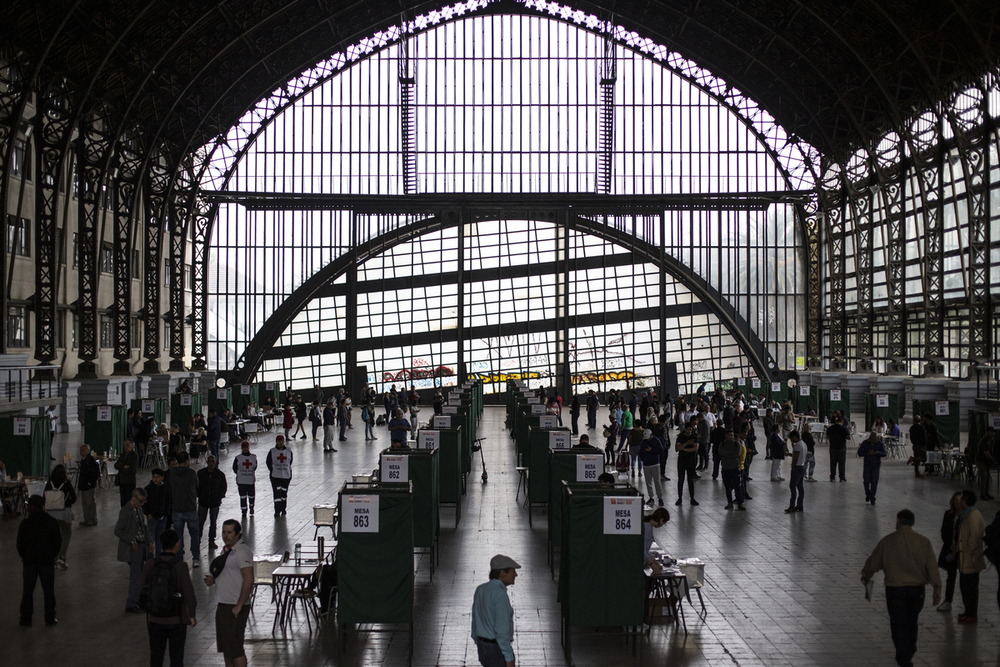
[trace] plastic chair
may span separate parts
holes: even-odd
[[[515,500],[517,503],[522,487],[524,488],[525,498],[524,504],[527,505],[528,499],[528,467],[515,467],[516,474],[518,474],[519,478]]]
[[[336,527],[339,520],[337,506],[329,504],[322,504],[313,506],[315,531],[313,540],[317,540],[318,532],[321,527],[327,527],[331,528],[333,537],[336,537]]]
[[[250,604],[250,610],[253,611],[253,604],[257,595],[258,588],[262,586],[267,586],[271,588],[271,602],[275,602],[275,595],[273,574],[274,570],[287,561],[289,557],[289,552],[287,551],[282,555],[268,555],[255,557],[253,565],[253,589]]]
[[[312,617],[315,617],[317,624],[317,631],[320,626],[320,620],[322,616],[319,604],[319,578],[317,569],[317,575],[311,579],[308,586],[297,589],[290,594],[289,599],[289,617],[294,614],[296,609],[300,603],[304,608],[306,619],[310,634],[312,634]]]

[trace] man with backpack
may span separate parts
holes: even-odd
[[[196,599],[187,564],[177,556],[180,550],[180,538],[175,530],[167,530],[160,537],[161,555],[145,562],[140,582],[147,619],[151,659],[150,665],[161,665],[169,642],[171,667],[183,667],[183,662],[187,628],[196,626]]]

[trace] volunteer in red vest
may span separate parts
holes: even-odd
[[[292,476],[292,452],[286,448],[284,437],[279,435],[276,439],[276,446],[269,451],[265,462],[270,472],[270,480],[272,487],[275,513],[276,517],[287,515],[286,506],[288,487]]]
[[[254,515],[255,493],[255,475],[258,465],[258,461],[255,454],[250,453],[250,443],[244,439],[241,444],[241,453],[234,458],[233,467],[239,494],[242,513],[245,517],[249,509],[249,515]]]

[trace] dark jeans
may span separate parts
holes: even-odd
[[[803,509],[804,493],[805,465],[796,465],[792,467],[790,478],[790,489],[791,493],[789,507],[801,510]]]
[[[955,588],[957,580],[957,563],[952,560],[952,566],[944,569],[947,575],[945,590],[945,595],[944,600],[950,603],[953,601]],[[998,604],[1000,604],[1000,589],[998,589]]]
[[[54,587],[54,565],[38,565],[23,563],[23,590],[20,608],[20,616],[21,622],[31,622],[33,613],[33,598],[36,581],[40,581],[43,593],[44,607],[44,617],[46,622],[52,622],[56,618]]]
[[[839,470],[839,476],[841,480],[846,480],[845,465],[846,467],[846,448],[839,449],[830,448],[830,476],[831,480],[835,479],[838,468]]]
[[[698,456],[697,452],[679,452],[677,459],[677,468],[678,478],[677,483],[678,497],[682,499],[684,482],[686,477],[691,500],[694,500],[695,469],[698,462]]]
[[[714,480],[719,476],[721,465],[721,457],[717,456],[713,456],[713,467],[712,476]]]
[[[961,592],[965,615],[974,618],[978,617],[979,587],[980,572],[968,574],[959,572],[959,587]]]
[[[204,528],[207,518],[209,521],[209,539],[214,541],[217,534],[217,520],[220,508],[219,506],[209,507],[199,505],[198,509],[199,543],[204,534]]]
[[[162,549],[160,542],[160,538],[163,532],[167,529],[169,521],[169,517],[165,516],[160,518],[147,518],[147,524],[149,531],[154,543],[155,551],[156,556],[160,555]]]
[[[286,511],[287,496],[288,488],[290,480],[271,477],[270,480],[272,487],[274,509],[276,514],[282,512]]]
[[[253,511],[255,502],[255,484],[237,484],[238,491],[240,496],[241,509],[243,513],[246,513],[248,506],[251,511]]]
[[[588,429],[595,429],[597,421],[597,412],[588,410]]]
[[[880,463],[872,464],[865,463],[863,470],[863,484],[866,496],[866,500],[875,501],[880,475]]]
[[[890,621],[891,634],[896,650],[895,660],[900,667],[912,667],[912,658],[915,653],[918,630],[918,618],[924,604],[925,589],[922,585],[918,587],[886,587],[886,598]]]
[[[496,643],[490,643],[480,640],[477,643],[479,661],[482,667],[506,667],[506,661],[501,650]]]
[[[740,472],[738,468],[732,469],[723,469],[721,472],[726,492],[727,504],[733,503],[733,496],[735,491],[736,502],[741,505],[744,501],[743,490],[740,476]]]
[[[709,462],[710,447],[711,447],[710,443],[699,443],[699,450],[698,454],[699,458],[698,469],[707,470]]]
[[[183,667],[187,625],[182,624],[167,624],[147,622],[150,650],[150,667],[162,667],[167,646],[169,641],[171,667]]]
[[[579,431],[578,420],[579,422],[579,413],[571,413],[572,421],[572,435],[578,435]]]
[[[129,502],[136,487],[136,483],[123,483],[119,484],[121,507],[124,507]]]

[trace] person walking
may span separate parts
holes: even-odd
[[[369,397],[366,397],[362,410],[362,419],[365,425],[365,440],[375,440],[374,427],[375,423],[374,414],[374,404]],[[437,407],[435,402],[435,414],[437,414]],[[441,394],[437,393],[435,400]]]
[[[275,518],[286,515],[287,495],[292,475],[291,470],[293,455],[287,448],[283,437],[279,435],[276,439],[276,445],[268,453],[266,460],[272,489]]]
[[[154,546],[155,555],[160,555],[160,545],[159,540],[161,536],[169,527],[171,523],[172,499],[170,487],[164,482],[165,472],[159,468],[154,468],[151,473],[151,481],[145,488],[147,496],[143,509],[146,515],[147,523]]]
[[[295,421],[293,412],[290,404],[286,403],[282,412],[282,427],[284,431],[284,436],[287,441],[290,436],[290,432],[294,425]]]
[[[904,509],[897,513],[896,530],[882,539],[867,560],[861,572],[862,581],[867,584],[879,570],[884,570],[885,576],[886,602],[890,620],[891,635],[896,649],[895,658],[899,667],[912,667],[917,644],[919,615],[924,605],[926,584],[933,586],[932,604],[936,607],[940,603],[941,589],[940,577],[930,540],[914,531],[915,516],[911,510]]]
[[[190,468],[190,456],[185,452],[179,452],[176,457],[177,466],[170,469],[167,479],[171,492],[171,523],[180,536],[180,558],[184,560],[185,546],[185,525],[189,537],[192,556],[192,568],[200,568],[200,533],[198,517],[198,486],[199,480],[195,471]]]
[[[337,406],[337,421],[339,428],[339,442],[347,441],[346,431],[349,426],[350,420],[350,400],[348,395],[344,394]],[[415,415],[420,410],[416,407],[416,403],[411,403],[410,408],[411,412],[414,416],[414,429],[417,425]]]
[[[324,426],[324,413],[325,409],[321,404],[317,402],[310,409],[310,421],[312,428],[312,441],[315,442],[319,441],[318,434],[320,428]],[[324,451],[328,451],[325,441],[324,442]],[[331,424],[335,424],[335,419],[331,420]],[[325,429],[323,432],[325,437]]]
[[[639,457],[642,463],[647,495],[646,505],[653,506],[654,489],[659,508],[664,506],[660,468],[660,458],[663,445],[658,438],[654,438],[650,429],[643,429]]]
[[[114,467],[118,472],[118,483],[120,494],[121,506],[124,507],[130,500],[132,492],[136,487],[136,474],[139,464],[138,456],[134,449],[134,444],[131,438],[125,438],[123,445],[123,452],[115,462]]]
[[[323,430],[323,452],[336,452],[334,445],[334,440],[336,436],[337,422],[337,409],[332,398],[326,405],[322,412]]]
[[[513,636],[513,611],[505,587],[513,585],[521,566],[511,558],[498,554],[491,559],[489,581],[477,587],[474,596],[472,611],[471,636],[477,647],[479,660],[482,667],[515,667],[515,658],[512,646]]]
[[[256,471],[258,467],[258,461],[256,455],[250,452],[250,443],[244,439],[241,444],[241,453],[234,458],[233,469],[239,495],[242,515],[245,517],[248,511],[251,517],[254,513]]]
[[[221,503],[227,492],[228,488],[227,480],[223,471],[218,468],[214,457],[209,456],[206,463],[206,467],[198,471],[198,511],[199,545],[204,532],[204,527],[207,519],[209,523],[209,549],[216,549],[217,545],[215,541],[218,515]]]
[[[147,496],[144,489],[138,488],[133,490],[129,503],[122,507],[113,533],[118,539],[117,561],[129,564],[130,569],[128,590],[125,611],[129,613],[144,613],[139,606],[140,598],[140,580],[145,561],[153,556],[154,546],[142,508]]]
[[[677,471],[678,475],[677,486],[678,498],[674,504],[678,506],[682,505],[684,481],[686,477],[690,499],[690,505],[695,506],[699,505],[694,496],[695,471],[698,461],[698,450],[699,446],[697,438],[694,434],[692,425],[689,421],[685,426],[682,434],[678,438],[674,449],[678,453],[677,460]]]
[[[874,506],[876,502],[876,495],[879,481],[881,461],[886,455],[886,450],[884,444],[875,431],[871,431],[867,439],[860,444],[857,455],[864,458],[863,471],[863,483],[867,502]]]
[[[218,460],[220,449],[220,445],[222,437],[223,421],[221,416],[217,414],[213,408],[210,407],[206,424],[206,432],[208,440],[209,453]],[[181,533],[181,551],[183,559],[183,533]]]
[[[28,500],[28,516],[22,521],[18,528],[16,543],[17,552],[22,562],[22,577],[23,587],[20,608],[20,626],[31,627],[34,605],[34,592],[37,581],[41,583],[44,605],[44,619],[47,626],[55,626],[58,622],[56,615],[56,600],[54,590],[55,560],[60,551],[62,539],[58,522],[44,510],[45,500],[41,495],[33,495]]]
[[[938,558],[938,566],[945,571],[947,575],[944,601],[936,608],[941,612],[947,612],[951,610],[957,580],[958,560],[955,556],[954,548],[958,533],[957,527],[961,512],[959,508],[962,492],[956,492],[951,498],[948,509],[944,513],[940,533],[942,540],[942,546]]]
[[[984,542],[983,537],[985,529],[983,517],[976,507],[977,497],[974,491],[964,490],[958,504],[959,511],[958,532],[953,551],[958,562],[959,584],[964,608],[964,612],[957,617],[960,624],[975,624],[978,620],[979,588],[980,573],[985,569]]]
[[[196,611],[197,603],[187,564],[179,558],[180,540],[177,532],[171,529],[163,532],[157,547],[161,552],[154,558],[146,561],[140,579],[140,589],[150,593],[146,600],[147,628],[149,638],[151,667],[162,667],[165,653],[169,643],[170,667],[183,667],[183,662],[187,628],[197,626]]]
[[[827,439],[829,444],[830,468],[830,481],[833,482],[837,480],[837,473],[839,469],[839,477],[841,482],[846,482],[846,475],[845,471],[846,463],[846,452],[847,442],[851,435],[847,427],[840,421],[835,419],[831,422],[826,431]]]
[[[78,480],[77,486],[83,514],[83,519],[79,524],[85,526],[92,526],[97,525],[96,496],[96,490],[99,484],[101,473],[100,465],[93,455],[89,446],[84,443],[79,450],[80,456]]]
[[[591,430],[596,429],[597,421],[597,414],[600,404],[600,402],[594,390],[588,390],[586,402],[587,410],[587,428]]]
[[[48,514],[57,520],[61,535],[61,547],[54,566],[62,571],[68,569],[66,558],[68,548],[72,535],[72,528],[74,517],[72,506],[75,502],[77,497],[72,485],[68,480],[65,466],[61,464],[54,467],[44,488],[45,509]]]
[[[980,491],[979,496],[981,500],[991,500],[994,498],[989,493],[991,485],[991,469],[996,463],[993,450],[995,429],[991,426],[987,426],[985,435],[980,441],[976,449],[974,460],[975,462]]]
[[[244,648],[245,632],[250,609],[249,601],[253,590],[253,552],[242,540],[242,527],[239,521],[229,519],[223,522],[222,537],[225,544],[224,553],[212,562],[209,574],[203,578],[208,587],[216,586],[216,597],[217,605],[215,618],[217,637],[217,651],[223,654],[226,667],[246,667],[247,659]]]
[[[301,433],[301,439],[306,439],[306,430],[304,424],[310,412],[308,404],[307,405],[300,395],[295,404],[295,415],[297,424],[296,429],[291,438],[293,440]]]
[[[781,428],[779,424],[772,424],[771,431],[768,435],[768,456],[772,461],[771,466],[770,481],[775,482],[780,482],[785,480],[782,476],[781,466],[786,454],[786,444],[780,433]]]
[[[578,394],[574,394],[571,403],[571,410],[570,408],[571,415],[572,435],[579,435],[579,423],[578,425],[581,410],[581,406]]]
[[[745,511],[743,488],[740,478],[740,463],[742,446],[736,438],[732,429],[727,429],[723,440],[718,447],[722,478],[725,487],[727,502],[725,509],[733,509],[734,495],[738,510]]]
[[[804,485],[806,462],[808,455],[808,450],[798,431],[794,429],[788,433],[788,438],[792,445],[792,461],[790,475],[790,504],[784,513],[802,512],[804,508]]]

